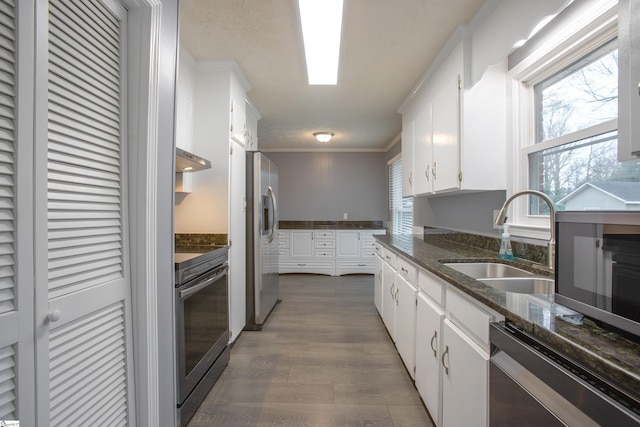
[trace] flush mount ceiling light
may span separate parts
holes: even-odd
[[[334,133],[330,132],[316,132],[312,134],[314,135],[318,142],[325,143],[330,141],[334,135]]]
[[[298,0],[307,67],[308,80],[310,85],[336,85],[338,68],[342,22],[343,0]]]

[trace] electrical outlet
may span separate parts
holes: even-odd
[[[348,213],[343,213],[343,220],[347,220],[348,218]]]
[[[493,210],[493,218],[492,222],[494,230],[495,229],[500,229],[500,226],[496,225],[496,219],[500,211],[501,210]]]

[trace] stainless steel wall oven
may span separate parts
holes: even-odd
[[[178,390],[178,408],[180,425],[184,426],[191,418],[229,361],[228,294],[228,247],[221,247],[215,250],[203,254],[183,253],[176,253],[176,282],[175,299]]]

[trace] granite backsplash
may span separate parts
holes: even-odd
[[[441,239],[493,252],[497,254],[500,248],[500,238],[495,238],[467,233],[450,231],[428,227],[424,227],[424,236],[426,243],[431,239]],[[530,261],[535,263],[546,264],[548,250],[546,246],[530,244],[516,241],[512,239],[511,242],[514,257]]]
[[[227,234],[201,233],[175,233],[175,247],[177,252],[179,249],[192,248],[205,249],[208,247],[214,248],[212,247],[223,245],[227,245]]]

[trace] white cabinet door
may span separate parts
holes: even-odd
[[[358,258],[360,255],[360,244],[361,232],[357,231],[347,230],[339,230],[337,233],[337,258]]]
[[[290,230],[290,257],[294,258],[299,257],[312,257],[314,254],[314,249],[313,230]]]
[[[415,119],[413,127],[414,137],[414,191],[416,195],[428,194],[432,192],[432,176],[433,172],[432,167],[433,160],[432,149],[432,139],[433,135],[432,122],[432,107],[430,102],[425,108],[421,110]]]
[[[244,145],[246,136],[246,91],[236,76],[232,72],[230,86],[230,134],[232,138],[239,143]]]
[[[442,378],[442,427],[470,426],[482,427],[487,425],[488,415],[488,391],[489,355],[452,323],[448,319],[444,319],[441,363],[443,371]]]
[[[395,293],[397,290],[396,283],[396,271],[392,266],[385,262],[383,266],[383,294],[382,298],[383,320],[386,327],[391,337],[395,340],[395,320],[396,304]]]
[[[416,300],[417,288],[412,285],[399,274],[396,279],[396,284],[397,290],[395,293],[396,304],[395,335],[397,349],[411,377],[414,378],[415,374],[415,338],[416,316]]]
[[[460,141],[459,137],[460,125],[460,98],[459,79],[458,75],[452,75],[434,98],[432,106],[433,146],[433,155],[432,174],[434,178],[432,189],[436,192],[457,189],[460,185]]]
[[[36,202],[48,210],[36,213],[36,230],[46,231],[36,253],[36,385],[37,425],[127,425],[135,423],[132,339],[131,286],[135,281],[130,272],[128,258],[130,254],[127,210],[126,137],[128,130],[123,119],[127,96],[125,81],[127,11],[117,2],[90,2],[96,13],[85,13],[83,2],[48,1],[49,36],[48,54],[49,68],[48,90],[47,117],[47,133],[43,141],[36,135],[36,152],[45,152],[48,172],[44,180],[34,183],[38,190],[44,186],[46,199]],[[67,19],[71,15],[85,17],[82,22]],[[87,28],[100,28],[104,31],[87,32]],[[90,52],[96,59],[90,59],[82,52]]]
[[[416,333],[416,363],[415,384],[433,420],[439,425],[439,418],[441,411],[441,395],[440,360],[441,354],[442,326],[445,316],[444,311],[428,299],[424,294],[420,292],[417,299]]]
[[[414,119],[412,115],[408,114],[403,116],[402,133],[401,145],[402,153],[402,197],[408,197],[414,195],[413,180],[413,170],[414,130]]]
[[[237,338],[244,327],[246,322],[246,203],[245,191],[246,185],[246,159],[244,147],[235,141],[230,141],[231,151],[229,185],[230,185],[229,216],[229,300],[229,319],[230,339],[231,343]]]
[[[375,262],[374,285],[374,303],[379,313],[382,317],[383,311],[382,312],[383,303],[383,269],[384,263],[381,257],[377,253],[375,256]]]

